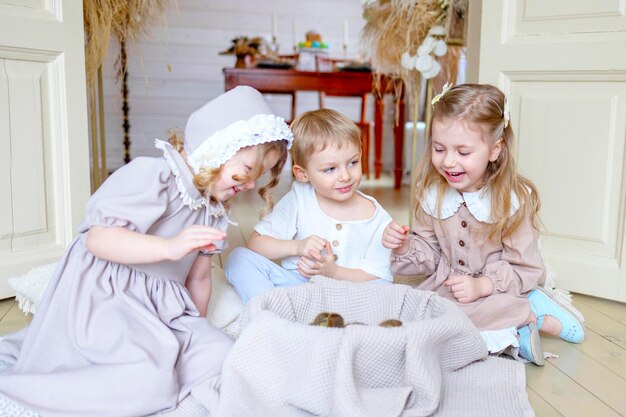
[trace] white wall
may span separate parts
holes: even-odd
[[[353,58],[364,50],[360,45],[360,32],[364,24],[360,0],[176,0],[177,7],[167,9],[164,25],[154,27],[152,35],[142,40],[139,45],[129,45],[129,89],[131,156],[157,155],[152,145],[155,137],[165,138],[168,129],[177,127],[183,130],[188,114],[225,90],[222,68],[234,66],[235,56],[219,56],[219,52],[229,47],[233,38],[242,35],[271,37],[271,13],[277,15],[277,37],[283,53],[291,53],[293,44],[292,21],[296,24],[299,41],[303,41],[305,31],[313,29],[321,33],[325,42],[329,44],[330,57],[342,57],[343,21],[348,20],[349,36],[348,57]],[[107,164],[109,168],[118,168],[123,162],[123,131],[121,82],[115,83],[113,69],[118,50],[116,43],[112,41],[103,69],[107,151]],[[328,105],[357,120],[359,112],[359,99],[337,98],[328,100]],[[390,104],[387,108],[384,159],[385,170],[392,169],[393,143],[389,125],[392,109]],[[290,100],[287,96],[267,95],[270,106],[279,116],[288,117]],[[316,93],[298,93],[298,112],[317,108]]]

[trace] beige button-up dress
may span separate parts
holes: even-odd
[[[511,237],[488,239],[489,224],[476,219],[468,207],[468,203],[462,203],[449,218],[437,218],[422,211],[416,219],[409,235],[410,249],[403,255],[391,255],[392,272],[396,275],[425,275],[426,279],[420,284],[419,289],[433,291],[456,303],[470,318],[479,330],[496,330],[511,327],[520,327],[526,324],[530,313],[530,304],[527,298],[527,294],[545,281],[545,267],[539,250],[538,233],[533,226],[530,218],[526,219]],[[483,276],[493,280],[494,293],[471,303],[457,303],[451,292],[443,284],[448,277],[460,274],[466,274],[476,277]]]

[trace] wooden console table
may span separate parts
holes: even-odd
[[[228,68],[224,68],[225,82],[225,87],[227,91],[239,85],[247,85],[253,87],[263,93],[288,94],[294,96],[295,91],[321,91],[329,95],[360,96],[365,93],[371,93],[373,77],[370,72],[337,71],[327,72],[301,71],[289,69]],[[375,94],[374,139],[374,170],[375,178],[380,178],[382,166],[382,156],[383,122],[384,106],[383,97]],[[403,171],[404,115],[403,103],[401,101],[399,109],[399,122],[394,128],[394,189],[400,189]]]

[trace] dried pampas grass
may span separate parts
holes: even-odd
[[[144,34],[149,33],[150,25],[161,20],[165,8],[172,0],[83,0],[83,8],[84,24],[86,41],[85,48],[85,56],[88,87],[92,90],[97,77],[97,72],[105,57],[111,36],[113,36],[120,42],[136,41]],[[116,66],[119,74],[125,71],[118,58]]]
[[[371,55],[372,65],[375,71],[389,75],[400,75],[404,70],[400,64],[403,52],[414,53],[423,41],[430,28],[436,24],[441,24],[446,15],[440,0],[380,0],[364,4],[364,16],[367,21],[362,33],[362,41],[368,48]]]
[[[439,24],[448,30],[450,25],[450,16],[465,16],[467,11],[467,0],[369,0],[363,6],[366,22],[362,34],[362,41],[363,45],[370,55],[372,66],[378,80],[376,88],[380,88],[380,79],[382,75],[391,79],[392,83],[386,83],[392,87],[397,98],[402,94],[402,86],[406,89],[405,95],[411,99],[412,114],[416,114],[421,80],[419,71],[406,69],[401,64],[402,54],[406,52],[414,56],[418,48],[423,42],[431,27]]]
[[[163,11],[170,0],[83,0],[83,11],[85,38],[85,66],[88,91],[91,131],[92,189],[95,190],[107,176],[104,128],[104,118],[101,67],[106,55],[111,36],[115,37],[120,43],[120,51],[115,64],[117,80],[126,74],[126,57],[125,42],[138,41],[142,34],[149,33],[150,25],[161,18]],[[124,79],[122,90],[126,101],[126,84]],[[96,82],[98,89],[98,105],[96,105]],[[124,100],[124,112],[128,108]],[[127,125],[125,120],[125,130]]]

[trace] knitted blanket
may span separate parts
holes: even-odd
[[[252,299],[241,318],[241,334],[225,362],[221,379],[193,389],[192,396],[211,411],[211,416],[334,416],[338,417],[401,416],[533,416],[525,390],[524,365],[511,360],[488,357],[482,338],[469,320],[456,306],[431,292],[420,291],[404,285],[387,285],[375,283],[355,284],[317,277],[314,283],[269,292]],[[320,311],[339,313],[349,325],[342,329],[309,325]],[[379,323],[388,319],[398,319],[404,324],[400,327],[379,327]]]
[[[404,285],[389,285],[373,283],[355,284],[315,276],[312,283],[284,289],[277,289],[252,299],[241,317],[241,334],[227,358],[221,375],[194,388],[176,409],[157,415],[163,417],[331,416],[335,417],[416,416],[521,417],[534,416],[526,395],[524,365],[516,361],[488,356],[482,338],[466,316],[453,304],[431,292],[420,291]],[[339,329],[309,325],[320,311],[340,313],[348,326]],[[379,327],[379,323],[388,319],[397,319],[403,322],[401,327]],[[14,403],[17,408],[11,416],[35,416]]]

